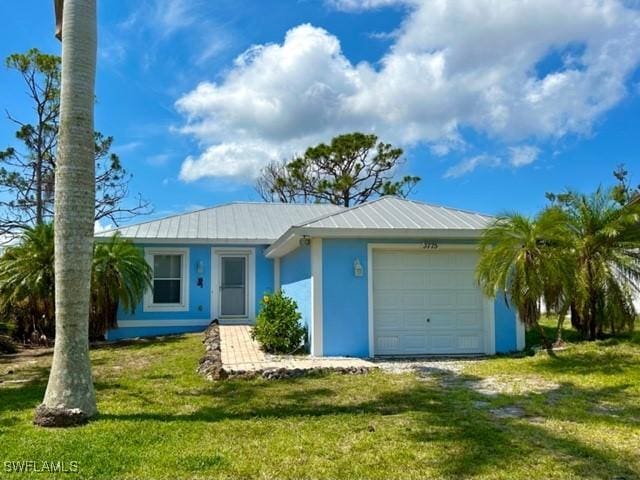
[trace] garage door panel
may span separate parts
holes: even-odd
[[[376,285],[376,289],[382,290],[391,289],[397,289],[402,287],[403,277],[403,273],[398,271],[382,270],[375,270],[380,273],[376,275],[378,281]]]
[[[402,324],[403,320],[403,315],[401,311],[395,310],[385,310],[383,311],[379,311],[376,317],[376,325],[380,333],[387,332],[394,332],[399,324]]]
[[[404,335],[382,335],[377,337],[375,346],[377,354],[382,355],[419,355],[424,353],[428,347],[426,335]]]
[[[455,296],[449,291],[432,291],[428,296],[429,301],[428,304],[429,308],[433,309],[437,309],[453,307],[455,304]]]
[[[400,292],[394,292],[392,291],[388,292],[373,292],[376,299],[376,305],[379,309],[400,308],[402,304],[402,300]]]
[[[435,252],[415,251],[374,251],[373,264],[373,294],[374,346],[376,355],[459,354],[482,353],[484,342],[483,296],[474,278],[474,271],[478,253],[465,251],[440,251]]]
[[[424,290],[427,286],[427,276],[424,271],[408,271],[403,275],[401,275],[400,283],[404,289],[417,289]]]
[[[420,354],[427,349],[427,336],[423,334],[421,335],[403,335],[400,339],[401,349],[400,353],[405,352],[409,352],[413,354]]]
[[[457,324],[458,328],[465,329],[473,328],[477,329],[482,330],[483,326],[483,319],[480,311],[474,310],[470,311],[457,311],[456,316]]]
[[[455,335],[442,335],[434,334],[429,336],[430,342],[430,353],[449,353],[457,349],[457,341]]]
[[[456,304],[465,308],[476,308],[481,305],[483,300],[482,296],[478,290],[473,290],[468,289],[464,290],[459,290],[454,292],[455,302]]]
[[[405,311],[402,317],[402,322],[401,327],[406,331],[411,331],[413,330],[415,334],[423,334],[425,326],[426,320],[423,310],[417,311]]]
[[[420,292],[406,292],[401,295],[402,302],[401,303],[403,309],[424,309],[426,306],[426,301],[424,293]]]

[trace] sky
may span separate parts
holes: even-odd
[[[510,210],[532,214],[545,205],[545,193],[571,188],[587,191],[612,182],[612,170],[624,162],[636,183],[640,183],[640,1],[634,0],[290,0],[99,0],[96,129],[115,138],[114,148],[133,177],[130,189],[151,201],[155,212],[141,221],[232,201],[260,201],[253,186],[260,167],[271,160],[286,159],[336,135],[353,131],[374,132],[381,140],[402,147],[406,155],[397,175],[412,174],[422,177],[413,199],[493,214]],[[60,46],[53,36],[53,1],[44,0],[1,1],[0,58],[35,47],[44,52],[60,54]],[[18,74],[0,66],[0,108],[28,121],[33,115]],[[14,144],[14,126],[0,115],[0,148]]]

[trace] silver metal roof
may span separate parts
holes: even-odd
[[[445,237],[477,237],[492,221],[493,217],[463,210],[401,199],[394,197],[382,197],[373,201],[349,208],[323,204],[235,203],[227,204],[106,231],[99,233],[96,237],[108,237],[118,230],[124,238],[152,242],[166,242],[186,241],[194,243],[239,243],[272,244],[269,250],[273,252],[294,248],[299,237],[307,235],[350,237],[369,235],[384,237],[420,237],[424,236]]]
[[[335,205],[319,204],[240,203],[239,203],[232,203],[119,228],[98,233],[96,237],[108,237],[119,231],[124,238],[154,241],[162,240],[215,241],[230,243],[235,242],[272,243],[293,225],[301,224],[344,209]]]
[[[433,230],[484,230],[493,219],[493,217],[473,212],[392,197],[381,197],[381,198],[347,209],[339,210],[297,226],[306,229],[370,229]]]

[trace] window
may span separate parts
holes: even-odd
[[[182,255],[154,255],[154,264],[153,269],[154,273],[153,286],[153,304],[177,304],[181,303],[181,271]]]
[[[152,288],[145,296],[144,311],[186,311],[188,307],[188,249],[150,249],[145,251],[147,262],[151,265],[153,272]]]

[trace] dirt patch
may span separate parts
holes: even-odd
[[[521,418],[525,416],[525,412],[524,409],[518,406],[505,406],[503,407],[497,408],[489,410],[489,411],[494,417],[502,419]]]
[[[607,402],[601,401],[591,409],[593,413],[615,417],[618,417],[623,410],[623,408],[615,404]]]
[[[396,374],[414,372],[425,375],[440,374],[449,375],[453,374],[458,375],[462,373],[466,366],[483,360],[475,358],[471,359],[442,359],[438,359],[387,359],[375,360],[376,365],[383,371]]]
[[[561,388],[558,383],[550,381],[537,377],[492,376],[478,380],[468,380],[463,383],[466,387],[476,392],[486,396],[506,395],[539,394],[550,392]]]

